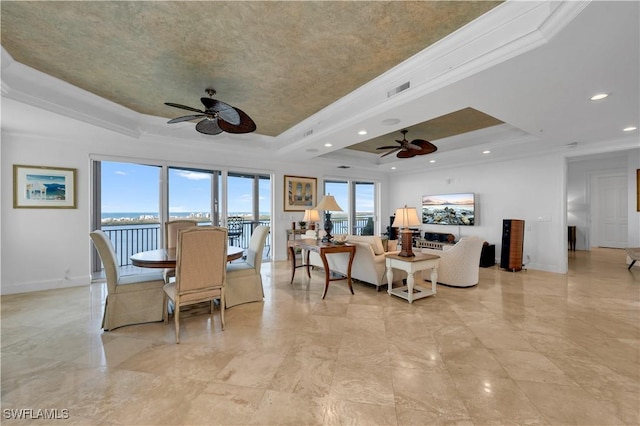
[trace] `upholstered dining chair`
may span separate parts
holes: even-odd
[[[168,324],[167,298],[174,303],[174,316],[176,343],[180,343],[180,307],[188,305],[205,302],[210,302],[210,314],[214,312],[215,299],[220,298],[220,306],[221,326],[224,331],[225,286],[227,255],[227,228],[209,226],[186,228],[178,231],[178,239],[176,251],[176,280],[164,285],[165,301],[164,321]]]
[[[266,239],[270,229],[268,226],[261,225],[256,227],[251,237],[249,246],[246,258],[244,262],[230,263],[227,267],[227,281],[225,301],[227,308],[244,303],[263,301],[264,295],[261,272],[262,260]]]
[[[165,249],[177,248],[178,230],[199,226],[196,221],[187,219],[175,219],[177,220],[166,221],[164,227],[165,231],[164,238],[164,245]],[[163,276],[166,283],[169,283],[171,278],[175,277],[175,269],[169,268],[163,269]]]
[[[103,264],[106,278],[107,292],[102,324],[102,328],[107,331],[127,325],[161,321],[163,317],[163,304],[164,296],[163,287],[165,283],[160,271],[147,274],[127,276],[120,276],[119,268],[117,264],[115,251],[111,242],[107,235],[102,230],[97,230],[90,233],[90,237],[98,252]]]

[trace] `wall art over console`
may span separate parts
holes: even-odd
[[[316,188],[317,182],[316,178],[295,176],[284,176],[284,211],[302,211],[314,208],[318,204]]]
[[[13,200],[13,204],[14,208],[77,208],[76,199],[76,177],[77,169],[54,167],[23,165],[13,165],[13,172],[14,187]]]

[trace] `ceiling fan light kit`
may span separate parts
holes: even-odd
[[[200,99],[206,110],[201,110],[183,105],[169,102],[165,102],[165,105],[198,113],[179,117],[167,121],[171,124],[203,118],[203,119],[196,124],[196,130],[201,133],[209,135],[216,135],[223,132],[234,133],[249,133],[256,130],[256,123],[243,111],[230,105],[212,98],[216,93],[215,89],[209,88],[205,90],[210,98],[203,97]]]
[[[403,134],[403,140],[396,140],[401,146],[385,146],[377,148],[379,150],[388,150],[380,156],[384,157],[391,154],[396,153],[397,158],[410,158],[419,155],[423,155],[432,153],[436,151],[437,147],[428,141],[417,139],[410,142],[405,138],[408,130],[404,129],[400,132]]]

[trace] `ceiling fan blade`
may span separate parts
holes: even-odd
[[[384,149],[397,149],[401,147],[395,146],[383,146],[381,147],[375,148],[379,150]]]
[[[210,98],[206,98],[202,97],[201,101],[209,111],[213,111],[217,113],[219,118],[225,121],[230,124],[235,125],[240,125],[240,116],[236,109],[230,105],[220,101]]]
[[[401,150],[401,147],[397,147],[383,154],[380,158],[384,157],[400,150]]]
[[[187,106],[179,104],[167,102],[165,102],[165,106],[166,105],[173,107],[187,110],[195,112],[203,113],[204,114],[205,112],[201,110]]]
[[[432,153],[436,151],[437,151],[437,147],[433,144],[427,141],[421,140],[415,140],[411,143],[417,145],[420,147],[420,151],[415,152],[416,155],[424,155]]]
[[[219,127],[217,119],[205,119],[201,121],[196,125],[196,130],[201,133],[211,135],[216,135],[221,133],[222,129]]]
[[[254,121],[243,111],[237,108],[234,108],[237,112],[240,118],[240,121],[238,125],[233,125],[225,120],[220,120],[218,123],[219,127],[226,132],[231,133],[239,134],[240,133],[248,133],[252,132],[256,130],[256,125]]]
[[[198,118],[205,117],[205,115],[203,114],[197,114],[195,115],[191,115],[179,117],[173,119],[167,122],[168,124],[172,124],[187,121],[193,120]]]
[[[402,158],[400,159],[415,157],[413,156],[419,155],[413,150],[403,150],[397,153],[397,158]]]

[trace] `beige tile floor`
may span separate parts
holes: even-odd
[[[570,272],[564,275],[535,271],[507,272],[494,268],[482,269],[479,286],[467,289],[438,286],[438,295],[411,304],[361,283],[354,284],[355,295],[350,295],[343,282],[332,283],[325,301],[321,300],[323,274],[315,271],[309,281],[300,270],[291,286],[287,262],[265,263],[265,302],[236,306],[226,311],[227,328],[221,332],[218,316],[200,315],[183,320],[180,345],[175,344],[173,326],[156,323],[124,327],[104,334],[99,328],[105,287],[101,285],[1,297],[2,424],[92,424],[96,425],[189,424],[393,425],[428,424],[485,425],[523,424],[640,425],[640,270],[627,271],[622,250],[598,249],[588,252],[570,252]],[[12,410],[55,409],[68,420],[10,420]]]

